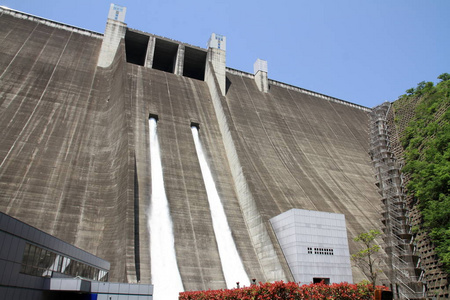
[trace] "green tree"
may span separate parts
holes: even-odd
[[[409,88],[411,89],[406,90],[406,92],[409,96],[410,95],[414,94],[415,90],[414,88]]]
[[[435,251],[446,272],[450,275],[450,137],[450,74],[444,73],[437,77],[442,80],[436,86],[423,82],[419,83],[413,94],[404,96],[393,105],[397,108],[408,104],[410,100],[416,100],[415,115],[401,134],[401,141],[404,148],[404,154],[405,164],[401,172],[408,174],[409,180],[406,191],[418,201],[416,207],[420,212],[421,216],[420,223],[416,224],[416,233],[426,233],[431,239],[435,246]]]
[[[362,233],[355,237],[353,241],[359,242],[363,244],[363,249],[359,251],[351,256],[352,261],[357,265],[370,280],[374,288],[375,287],[378,274],[382,270],[379,268],[381,261],[381,256],[380,251],[381,247],[377,244],[375,240],[382,233],[377,230],[371,230],[368,232]]]
[[[444,73],[440,75],[437,77],[437,78],[443,81],[445,81],[450,80],[450,74],[448,73]]]

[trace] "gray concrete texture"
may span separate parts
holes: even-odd
[[[368,114],[363,110],[273,85],[267,93],[260,92],[253,79],[228,72],[226,97],[222,97],[220,85],[209,71],[210,83],[126,63],[124,40],[121,41],[112,65],[107,68],[97,67],[101,46],[100,39],[3,14],[0,20],[0,210],[31,225],[111,262],[110,280],[126,282],[151,282],[147,211],[149,207],[151,174],[149,157],[148,114],[157,114],[165,184],[174,225],[175,245],[179,267],[185,290],[225,288],[225,283],[215,240],[207,198],[190,128],[192,121],[200,124],[200,136],[238,249],[249,277],[262,281],[278,279],[293,280],[268,219],[292,208],[298,208],[345,214],[351,252],[358,248],[351,239],[361,232],[380,227],[379,218],[380,205],[368,154]],[[235,184],[243,181],[252,202],[248,208],[242,200],[242,189]],[[230,147],[235,150],[240,169],[230,162]],[[222,122],[226,122],[233,145],[225,137]],[[355,268],[353,272],[355,282],[363,279],[362,274]],[[223,120],[218,119],[218,104]],[[251,228],[257,219],[257,231]]]

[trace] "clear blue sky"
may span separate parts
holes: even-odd
[[[450,0],[293,0],[289,1],[243,0],[239,1],[169,0],[121,0],[114,3],[127,7],[126,23],[132,28],[174,39],[204,48],[211,33],[215,32],[227,36],[227,66],[247,72],[253,72],[253,64],[257,57],[268,61],[269,78],[370,107],[380,104],[385,101],[392,101],[422,80],[437,82],[437,76],[445,72],[450,73]],[[89,0],[0,0],[0,4],[21,11],[103,33],[111,1]]]

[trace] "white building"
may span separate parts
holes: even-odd
[[[344,282],[353,283],[345,219],[345,215],[341,214],[297,209],[292,209],[271,219],[271,223],[295,280],[297,282],[304,284],[319,282],[323,280],[326,283],[337,283]]]

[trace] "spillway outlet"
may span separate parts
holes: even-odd
[[[189,47],[185,47],[184,59],[183,76],[189,77],[195,79],[204,80],[206,62],[207,56],[207,52],[197,49]]]
[[[192,120],[190,125],[191,129],[193,127],[197,128],[197,130],[201,129],[198,127],[200,126],[198,122],[193,122]]]
[[[151,68],[171,73],[174,73],[175,64],[177,56],[179,45],[176,43],[157,38],[156,39],[153,60],[153,64]]]
[[[150,113],[149,115],[149,119],[153,118],[154,120],[155,118],[155,122],[156,121],[160,120],[158,119],[158,115],[156,114],[154,114]]]
[[[149,36],[132,31],[127,30],[125,36],[125,42],[126,62],[134,64],[144,66],[146,57],[148,44],[149,40]]]

